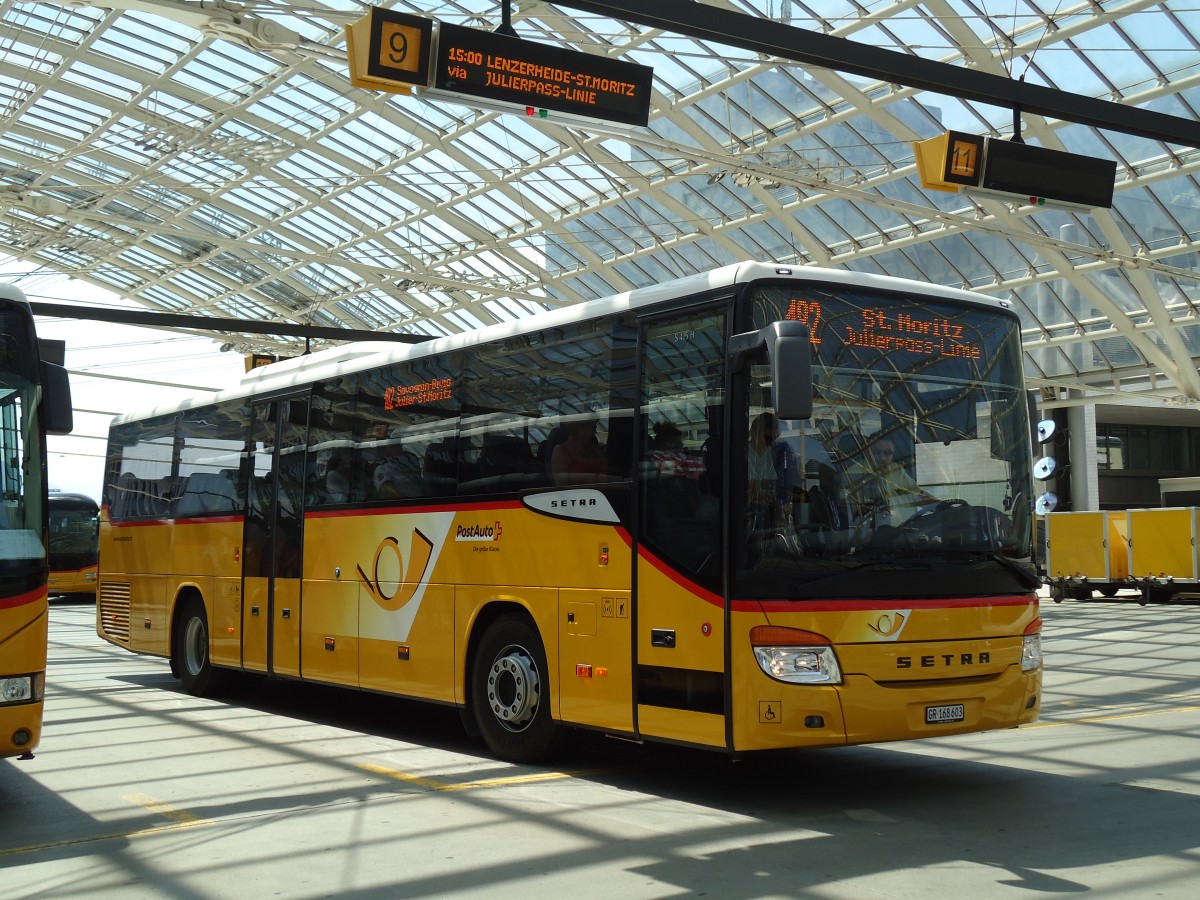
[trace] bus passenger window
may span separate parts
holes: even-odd
[[[597,423],[594,419],[572,422],[567,426],[565,439],[553,449],[550,464],[555,485],[580,484],[608,480],[607,461],[597,437]]]

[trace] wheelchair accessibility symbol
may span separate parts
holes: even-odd
[[[782,716],[781,705],[779,701],[760,701],[759,706],[759,722],[765,724],[776,724],[782,722]]]

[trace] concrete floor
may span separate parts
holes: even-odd
[[[639,747],[589,736],[553,769],[498,764],[466,737],[451,710],[315,687],[266,682],[230,704],[183,695],[162,660],[134,657],[97,639],[92,606],[55,602],[51,614],[51,660],[45,734],[34,761],[0,760],[0,896],[7,898],[425,897],[620,898],[681,897],[966,898],[1067,896],[1194,898],[1200,890],[1200,604],[1142,605],[1127,600],[1044,603],[1046,671],[1042,722],[1021,730],[895,745],[770,754],[744,761],[668,747]]]

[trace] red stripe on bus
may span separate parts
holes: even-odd
[[[733,608],[738,611],[794,612],[800,609],[807,611],[835,611],[890,610],[915,608],[928,609],[979,608],[1035,605],[1039,603],[1035,594],[996,597],[915,598],[895,599],[797,600],[743,600],[734,602]]]
[[[0,609],[10,609],[39,602],[47,597],[47,589],[43,587],[27,593],[21,594],[6,598],[0,599]]]
[[[697,584],[693,581],[666,564],[658,557],[643,547],[639,547],[639,554],[645,562],[660,572],[673,582],[691,592],[704,601],[719,608],[723,608],[724,603],[721,596]]]

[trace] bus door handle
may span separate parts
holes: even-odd
[[[281,617],[284,619],[290,619],[291,613],[290,608],[283,608],[281,612]]]
[[[676,645],[676,635],[674,629],[651,629],[651,642],[652,646],[668,648],[674,648]]]

